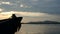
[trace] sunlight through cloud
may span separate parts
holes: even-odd
[[[25,4],[21,4],[20,7],[23,8],[31,8],[33,6],[29,6]]]
[[[20,7],[24,7],[21,3]]]
[[[45,13],[41,13],[35,12],[25,12],[19,11],[21,12],[15,11],[12,11],[8,12],[1,12],[0,15],[1,16],[0,19],[8,18],[12,16],[12,14],[16,14],[17,17],[21,17],[19,16],[24,17],[26,18],[23,18],[23,22],[36,21],[41,21],[46,20],[59,21],[60,17],[60,16],[56,15],[53,15]]]
[[[1,9],[0,7],[0,12],[3,11],[2,7]]]
[[[10,5],[12,3],[8,2],[2,2],[0,3]]]

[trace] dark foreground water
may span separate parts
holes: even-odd
[[[22,24],[21,30],[16,34],[60,34],[60,24]]]

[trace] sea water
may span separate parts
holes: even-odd
[[[22,24],[22,26],[19,32],[16,33],[18,34],[60,34],[60,24]]]

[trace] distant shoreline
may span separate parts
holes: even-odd
[[[20,23],[23,24],[60,24],[60,23]]]
[[[20,24],[60,24],[60,22],[52,21],[42,21],[40,22],[34,22],[22,23]]]

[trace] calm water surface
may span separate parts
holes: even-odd
[[[16,34],[60,34],[60,24],[22,24],[21,30]]]

